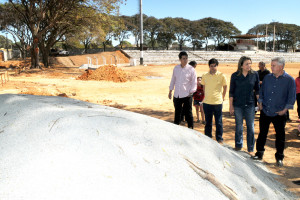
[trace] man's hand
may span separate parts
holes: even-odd
[[[258,103],[258,108],[260,112],[263,108],[262,103]]]
[[[287,111],[287,109],[283,109],[283,110],[276,112],[279,116],[280,116],[284,115]]]
[[[171,99],[172,97],[172,91],[169,91],[168,98]]]
[[[232,106],[231,105],[229,111],[232,116],[234,113],[234,107]]]

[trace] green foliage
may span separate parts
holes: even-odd
[[[5,48],[9,47],[10,48],[13,43],[10,39],[6,38],[6,36],[0,35],[0,48]]]
[[[266,41],[268,48],[269,51],[273,50],[273,46],[274,36],[275,36],[275,50],[281,50],[288,51],[288,49],[292,49],[294,52],[297,48],[298,43],[299,45],[300,39],[300,26],[293,24],[287,24],[276,22],[271,22],[273,23],[265,24],[259,24],[248,30],[248,34],[268,35],[265,37],[267,38],[262,38],[259,43],[261,48],[265,45],[263,45]],[[274,34],[274,26],[275,28],[275,35]]]

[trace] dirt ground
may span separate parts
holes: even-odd
[[[12,93],[13,94],[27,94],[57,96],[67,97],[118,108],[151,116],[168,122],[172,122],[174,117],[174,110],[172,101],[168,99],[168,89],[174,65],[152,66],[144,66],[118,67],[118,70],[126,73],[129,78],[124,82],[120,82],[89,80],[78,80],[78,77],[83,75],[86,71],[77,67],[66,67],[56,62],[50,69],[34,70],[26,69],[18,70],[9,70],[9,81],[2,86],[0,84],[0,94]],[[298,124],[297,122],[296,103],[294,109],[290,111],[291,122],[287,123],[286,130],[286,145],[285,152],[284,167],[278,169],[275,165],[275,134],[273,126],[271,126],[267,141],[264,162],[272,172],[278,175],[278,180],[287,186],[288,190],[293,192],[300,197],[300,186],[293,183],[292,181],[300,180],[300,140],[297,129]],[[227,94],[223,109],[224,137],[224,143],[234,148],[234,117],[229,114],[229,102]],[[231,74],[237,69],[237,64],[220,64],[218,70],[226,74],[228,86]],[[300,67],[300,63],[288,63],[285,68],[288,73],[294,77],[297,77]],[[209,70],[207,65],[198,65],[196,69],[198,76]],[[257,138],[259,130],[258,124],[259,112],[255,118],[255,138]],[[204,125],[195,122],[195,130],[204,133]],[[244,146],[243,151],[246,151],[246,135],[244,130]],[[258,63],[253,63],[252,68],[258,71]],[[80,63],[85,63],[86,57],[82,57]],[[0,63],[0,66],[9,66],[7,61],[6,63]],[[268,63],[266,68],[270,69],[270,64]],[[193,111],[194,117],[196,116],[195,109]],[[19,63],[18,60],[13,62]],[[80,60],[78,56],[76,59]],[[186,126],[186,124],[181,125]]]

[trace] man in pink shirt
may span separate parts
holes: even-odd
[[[187,123],[188,123],[188,127],[193,129],[193,121],[192,108],[193,94],[197,88],[197,77],[195,69],[190,65],[188,65],[188,56],[186,52],[182,51],[179,55],[180,64],[175,66],[173,70],[173,73],[169,88],[170,90],[168,96],[170,100],[172,97],[172,90],[175,88],[173,99],[175,110],[174,123],[179,125],[181,117],[181,111],[185,115]]]

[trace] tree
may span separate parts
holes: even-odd
[[[225,40],[230,38],[230,36],[234,35],[241,34],[241,30],[240,32],[231,22],[227,22],[220,20],[215,20],[214,25],[212,32],[212,37],[215,42],[215,46],[218,47],[221,45],[219,44],[224,44]]]
[[[145,21],[144,25],[144,29],[145,33],[149,39],[149,43],[150,43],[153,50],[154,50],[155,45],[156,45],[159,32],[161,31],[163,26],[162,22],[154,17],[148,17]]]
[[[208,47],[208,43],[209,39],[213,40],[215,44],[215,47],[220,45],[220,43],[224,43],[227,38],[232,35],[238,34],[242,33],[230,22],[225,22],[225,21],[209,17],[210,18],[206,18],[199,20],[202,27],[204,28],[205,32],[204,36],[206,45],[206,51]]]
[[[157,37],[157,41],[164,45],[164,47],[168,50],[170,45],[171,45],[174,40],[176,40],[175,33],[174,25],[174,21],[173,18],[169,17],[161,19],[162,24],[163,24],[161,31],[159,32]]]
[[[190,33],[189,35],[190,22],[191,24],[190,20],[189,20],[182,18],[173,18],[173,23],[169,24],[172,26],[175,26],[170,28],[174,30],[174,34],[179,44],[180,51],[181,49],[182,51],[182,46],[183,46],[185,42],[191,40],[189,39]]]
[[[15,13],[13,7],[9,4],[3,4],[1,5],[0,6],[0,22],[1,20],[0,26],[0,30],[2,30],[11,35],[17,48],[20,50],[22,58],[26,59],[27,54],[27,50],[29,46],[30,48],[31,35],[29,30],[27,26],[23,22],[18,19],[21,17],[16,17],[14,16],[19,14]]]
[[[215,19],[210,17],[208,18],[204,18],[199,20],[200,26],[202,26],[204,29],[204,33],[203,37],[205,38],[205,48],[207,52],[208,49],[208,42],[211,37],[212,39],[212,29],[214,25],[213,26],[213,22]]]
[[[139,47],[140,39],[140,15],[138,14],[132,16],[127,18],[126,20],[127,24],[127,26],[130,32],[131,32],[135,39],[135,43],[137,48]],[[146,21],[147,19],[147,15],[143,14],[143,20]]]
[[[197,47],[199,50],[202,46],[204,38],[205,32],[205,30],[200,21],[201,20],[196,20],[198,21],[191,21],[190,23],[190,27],[188,29],[188,33],[191,40],[191,43],[194,51]]]
[[[7,48],[7,44],[9,46],[13,44],[13,42],[11,40],[6,38],[5,36],[1,35],[0,36],[0,48]]]
[[[53,45],[57,41],[57,38],[61,38],[69,31],[73,28],[80,25],[83,20],[79,16],[81,10],[86,8],[93,9],[100,13],[110,13],[118,9],[118,5],[123,0],[93,0],[89,1],[81,0],[53,0],[49,1],[41,0],[8,0],[8,2],[14,9],[17,18],[25,24],[30,31],[32,40],[31,45],[31,52],[32,68],[39,68],[39,47],[44,50],[50,49],[49,45]],[[46,62],[48,56],[45,51],[43,54],[43,61]]]
[[[127,18],[123,16],[116,18],[116,27],[114,33],[114,37],[119,41],[119,45],[122,50],[123,48],[123,44],[124,40],[129,38],[128,23],[126,20],[127,20]]]
[[[269,41],[267,43],[269,51],[273,49],[274,27],[275,25],[275,37],[276,43],[275,41],[276,49],[279,50],[283,50],[287,51],[290,47],[294,52],[296,48],[296,46],[300,40],[300,26],[293,24],[287,24],[276,22],[271,22],[273,23],[265,24],[259,24],[248,30],[249,35],[250,34],[257,34],[266,35],[266,27],[268,27],[267,30]],[[263,42],[259,43],[260,46],[265,45],[261,43]]]

